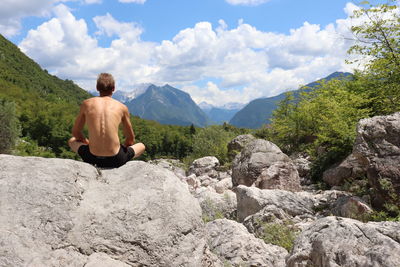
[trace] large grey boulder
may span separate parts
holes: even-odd
[[[303,229],[318,218],[324,217],[333,214],[340,216],[361,219],[365,219],[371,210],[361,199],[354,197],[349,193],[341,191],[332,190],[317,192],[306,192],[308,191],[293,192],[281,190],[263,190],[253,187],[241,186],[236,187],[237,201],[237,211],[238,221],[242,222],[250,232],[256,234],[256,236],[261,236],[263,231],[263,224],[268,223],[278,223],[284,225],[291,225],[295,229]]]
[[[356,219],[361,220],[366,220],[373,211],[371,208],[365,201],[358,197],[354,196],[345,196],[338,198],[338,199],[334,204],[331,209],[332,215],[337,216]]]
[[[204,221],[210,221],[219,218],[219,219],[223,217],[233,219],[236,217],[236,213],[237,205],[236,194],[230,190],[225,191],[223,194],[218,193],[209,189],[209,188],[202,187],[197,189],[193,194],[199,202],[202,209],[202,215]]]
[[[247,216],[255,214],[267,206],[271,208],[276,208],[283,211],[289,215],[294,217],[295,216],[307,214],[313,214],[313,207],[315,206],[315,202],[311,196],[303,195],[299,195],[293,192],[282,190],[269,190],[265,189],[263,190],[253,187],[248,187],[241,185],[235,189],[237,197],[237,209],[238,219],[241,223]]]
[[[148,162],[148,163],[156,165],[172,171],[173,172],[180,178],[182,179],[186,177],[185,165],[181,161],[174,159],[157,159],[149,161]]]
[[[357,126],[357,135],[355,144],[353,148],[353,155],[367,167],[367,176],[374,193],[372,197],[372,204],[376,207],[381,208],[386,202],[398,206],[400,205],[400,126],[400,112],[387,116],[377,116],[372,118],[360,120]]]
[[[357,126],[357,133],[353,151],[344,161],[324,172],[323,176],[323,180],[332,186],[339,186],[343,185],[345,181],[352,183],[360,181],[367,176],[369,186],[371,189],[371,203],[374,208],[382,209],[387,204],[398,206],[400,205],[400,118],[400,111],[391,115],[385,116],[378,116],[360,120]],[[354,180],[360,177],[361,180]]]
[[[197,176],[205,176],[205,175],[213,178],[217,178],[218,174],[217,170],[216,172],[216,168],[220,165],[219,161],[216,157],[212,156],[208,156],[206,157],[200,158],[193,161],[193,162],[189,168],[188,174],[190,175],[194,174]]]
[[[294,165],[297,170],[301,180],[301,184],[304,185],[310,185],[312,182],[309,176],[310,174],[311,168],[311,164],[310,157],[305,153],[296,153],[290,156]]]
[[[285,267],[285,258],[288,253],[284,248],[274,245],[265,243],[248,232],[243,225],[234,221],[225,219],[220,219],[207,223],[206,227],[207,231],[207,239],[211,250],[215,252],[228,266],[248,266],[271,267]]]
[[[316,221],[305,230],[301,234],[296,240],[292,251],[286,262],[288,267],[311,266],[331,267],[336,266],[346,267],[363,266],[374,266],[387,267],[400,266],[400,237],[399,232],[400,226],[400,222],[375,222],[363,223],[352,219],[335,217],[327,217]]]
[[[327,170],[323,174],[323,181],[324,181],[331,186],[339,186],[343,185],[345,181],[349,182],[356,179],[361,177],[366,176],[367,166],[363,163],[351,153],[345,160],[337,165],[333,166]]]
[[[106,170],[98,170],[90,165],[72,160],[49,159],[0,155],[0,266],[82,266],[100,261],[113,262],[112,266],[201,266],[207,259],[203,254],[207,248],[205,239],[200,207],[196,199],[191,195],[186,186],[171,171],[139,161],[130,162],[118,169]]]
[[[228,143],[227,147],[228,149],[228,155],[231,161],[232,160],[233,160],[236,155],[241,152],[244,147],[249,143],[255,140],[256,139],[253,135],[249,134],[244,134],[246,135],[240,135],[236,137]]]
[[[233,186],[242,185],[250,186],[254,185],[263,189],[280,189],[294,191],[300,191],[301,189],[299,175],[291,159],[285,154],[273,143],[262,139],[256,139],[245,146],[241,153],[236,156],[233,162],[232,173]]]

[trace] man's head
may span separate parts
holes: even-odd
[[[104,94],[110,94],[114,91],[115,87],[115,83],[114,79],[112,75],[108,73],[100,73],[98,77],[96,87],[97,91]]]

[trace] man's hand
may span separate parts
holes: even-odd
[[[134,141],[126,140],[125,139],[124,146],[126,147],[134,145]]]
[[[85,138],[81,139],[77,139],[77,141],[81,142],[87,145],[89,145],[89,139]]]

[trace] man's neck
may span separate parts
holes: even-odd
[[[106,93],[100,92],[100,97],[112,97],[112,93]]]

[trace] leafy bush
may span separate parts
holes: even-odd
[[[312,174],[319,180],[323,171],[332,164],[341,160],[351,152],[356,133],[355,129],[358,121],[362,118],[368,117],[370,111],[366,106],[367,101],[362,94],[353,92],[352,81],[344,80],[333,80],[326,82],[321,82],[319,87],[308,91],[303,91],[297,100],[290,94],[282,101],[274,112],[270,128],[263,130],[260,134],[266,135],[271,141],[275,143],[285,152],[290,154],[294,152],[307,152],[315,160],[313,167]]]
[[[224,129],[223,126],[209,126],[209,127],[198,129],[193,139],[193,151],[190,155],[190,158],[193,159],[199,158],[207,156],[213,156],[217,157],[222,165],[229,162],[227,151],[227,144],[237,135],[234,132]]]
[[[292,250],[294,242],[298,234],[298,230],[296,230],[291,222],[285,222],[284,224],[269,222],[262,222],[261,224],[263,231],[260,237],[265,243],[277,245],[284,248],[289,252]]]

